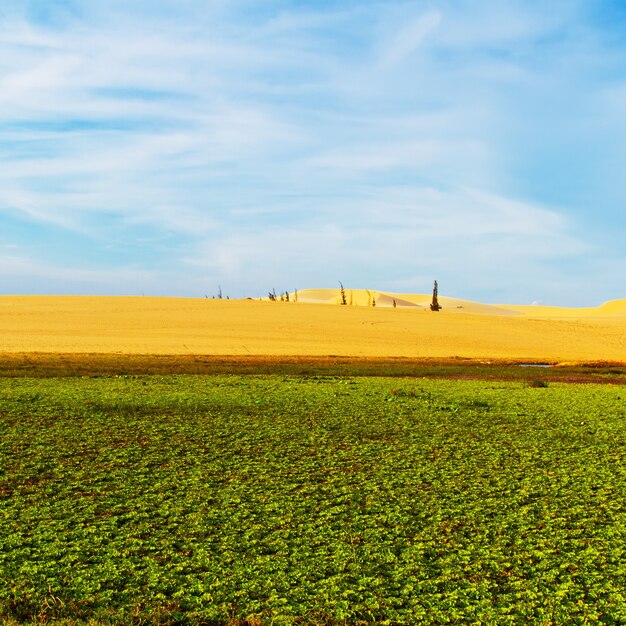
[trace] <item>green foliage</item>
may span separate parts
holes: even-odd
[[[340,304],[343,305],[347,305],[347,300],[345,290],[343,285],[340,280],[339,282],[340,286]]]
[[[553,384],[541,394],[519,383],[314,376],[222,376],[133,376],[63,379],[1,379],[0,393],[0,618],[18,622],[63,620],[155,624],[261,624],[622,623],[626,622],[626,511],[626,412],[623,387]]]
[[[435,279],[434,283],[432,299],[430,306],[430,310],[436,312],[440,310],[442,308],[438,300],[438,284],[436,280]]]

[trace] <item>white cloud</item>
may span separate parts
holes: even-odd
[[[436,30],[442,20],[442,16],[440,12],[431,10],[416,17],[401,26],[390,38],[385,44],[380,54],[378,63],[382,70],[390,66],[394,65],[410,57],[428,36]]]
[[[71,266],[71,267],[55,265],[21,254],[0,254],[0,262],[7,281],[18,287],[22,293],[24,281],[34,280],[41,285],[48,285],[52,288],[58,288],[63,285],[80,284],[83,288],[100,290],[105,289],[117,290],[122,285],[127,286],[132,285],[138,287],[142,285],[153,286],[154,276],[148,271],[122,267],[110,267],[106,269],[93,269]]]
[[[170,267],[199,268],[184,279],[196,289],[202,269],[245,289],[285,272],[293,283],[299,274],[320,285],[339,270],[404,285],[422,273],[398,268],[426,264],[424,276],[440,268],[463,267],[502,283],[506,267],[518,277],[510,292],[531,281],[522,277],[546,266],[579,267],[591,246],[580,217],[592,212],[580,199],[575,213],[558,197],[594,199],[593,215],[617,214],[618,182],[601,179],[623,152],[623,47],[608,51],[592,25],[583,21],[585,2],[542,5],[509,0],[495,4],[455,0],[429,10],[414,2],[371,3],[327,9],[283,3],[278,11],[268,4],[188,1],[181,3],[84,3],[56,25],[36,25],[17,15],[0,23],[0,216],[36,222],[102,242],[127,228],[131,238],[144,227],[156,239],[171,238]],[[146,268],[164,249],[141,247],[147,258],[135,260]],[[625,228],[623,220],[606,226],[601,217],[593,228],[615,232]],[[569,171],[587,173],[563,185]],[[67,282],[80,279],[68,272]]]
[[[206,241],[191,249],[186,261],[189,266],[202,268],[226,285],[236,281],[244,287],[245,295],[263,295],[273,287],[293,289],[294,285],[316,286],[333,285],[339,278],[357,287],[403,290],[426,290],[432,277],[445,277],[449,286],[455,284],[460,296],[473,297],[466,285],[498,284],[507,270],[519,289],[532,286],[535,279],[527,271],[528,267],[566,257],[575,258],[588,250],[569,233],[569,223],[559,215],[545,208],[473,190],[461,189],[448,190],[403,188],[386,188],[355,199],[333,202],[325,206],[319,219],[291,227],[282,227],[272,223],[211,234]],[[325,217],[333,215],[332,226]]]

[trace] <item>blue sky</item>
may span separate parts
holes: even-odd
[[[626,157],[626,12],[623,3],[600,0],[398,1],[107,0],[15,0],[0,7],[0,293],[135,294],[204,297],[222,291],[232,297],[261,296],[272,290],[343,285],[399,292],[428,292],[436,277],[442,294],[487,302],[530,303],[583,306],[626,297],[626,183],[622,172]]]

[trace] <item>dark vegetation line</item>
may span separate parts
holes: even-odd
[[[626,384],[626,364],[607,362],[592,362],[569,366],[544,367],[549,364],[520,367],[520,361],[482,361],[457,357],[442,359],[419,359],[392,357],[292,356],[251,356],[68,354],[31,353],[27,354],[0,354],[0,377],[9,378],[34,377],[38,378],[92,376],[188,374],[193,375],[245,374],[271,374],[301,376],[382,376],[457,379],[518,380],[537,380],[557,382]]]

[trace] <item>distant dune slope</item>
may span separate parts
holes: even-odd
[[[439,295],[439,301],[446,312],[458,312],[491,315],[524,315],[545,318],[573,318],[600,317],[626,315],[626,299],[615,300],[607,302],[598,307],[570,308],[536,305],[516,305],[502,304],[492,305]],[[374,300],[376,306],[393,307],[394,300],[397,307],[418,307],[429,310],[433,294],[404,294],[361,289],[345,289],[347,303],[356,306],[371,306]],[[297,292],[298,302],[325,304],[339,304],[341,300],[340,289],[307,289]],[[297,294],[291,294],[292,299]]]
[[[141,297],[0,296],[0,352],[9,352],[250,355],[314,355],[428,357],[460,357],[486,359],[512,359],[530,361],[626,361],[626,300],[613,301],[596,308],[574,310],[549,307],[494,306],[441,297],[442,311],[434,313],[429,310],[430,295],[394,294],[363,290],[345,291],[353,306],[337,306],[338,290],[301,290],[297,303],[253,300],[221,300]]]
[[[366,306],[393,307],[395,302],[396,307],[417,307],[429,310],[432,298],[432,294],[403,294],[361,289],[345,289],[346,300],[348,305],[359,306]],[[448,310],[466,309],[464,312],[484,313],[517,314],[503,308],[441,296],[438,301]],[[341,304],[341,293],[339,289],[307,289],[297,293],[298,302],[333,304]],[[292,298],[296,295],[291,293]]]
[[[439,301],[446,312],[458,312],[493,315],[525,315],[546,318],[570,318],[599,317],[619,315],[626,315],[626,299],[612,300],[597,307],[571,308],[537,305],[517,305],[501,304],[493,305],[444,296],[439,296]],[[361,289],[345,289],[347,303],[356,306],[371,306],[374,300],[376,306],[393,307],[394,300],[397,307],[406,306],[419,307],[429,309],[433,294],[404,294]],[[339,304],[341,300],[340,289],[308,289],[297,292],[298,302],[325,304]],[[292,299],[296,294],[290,294]]]
[[[582,318],[626,316],[626,299],[620,299],[607,302],[597,307],[577,308],[573,308],[553,307],[537,305],[519,306],[509,306],[509,308],[525,315],[534,317],[551,318]]]

